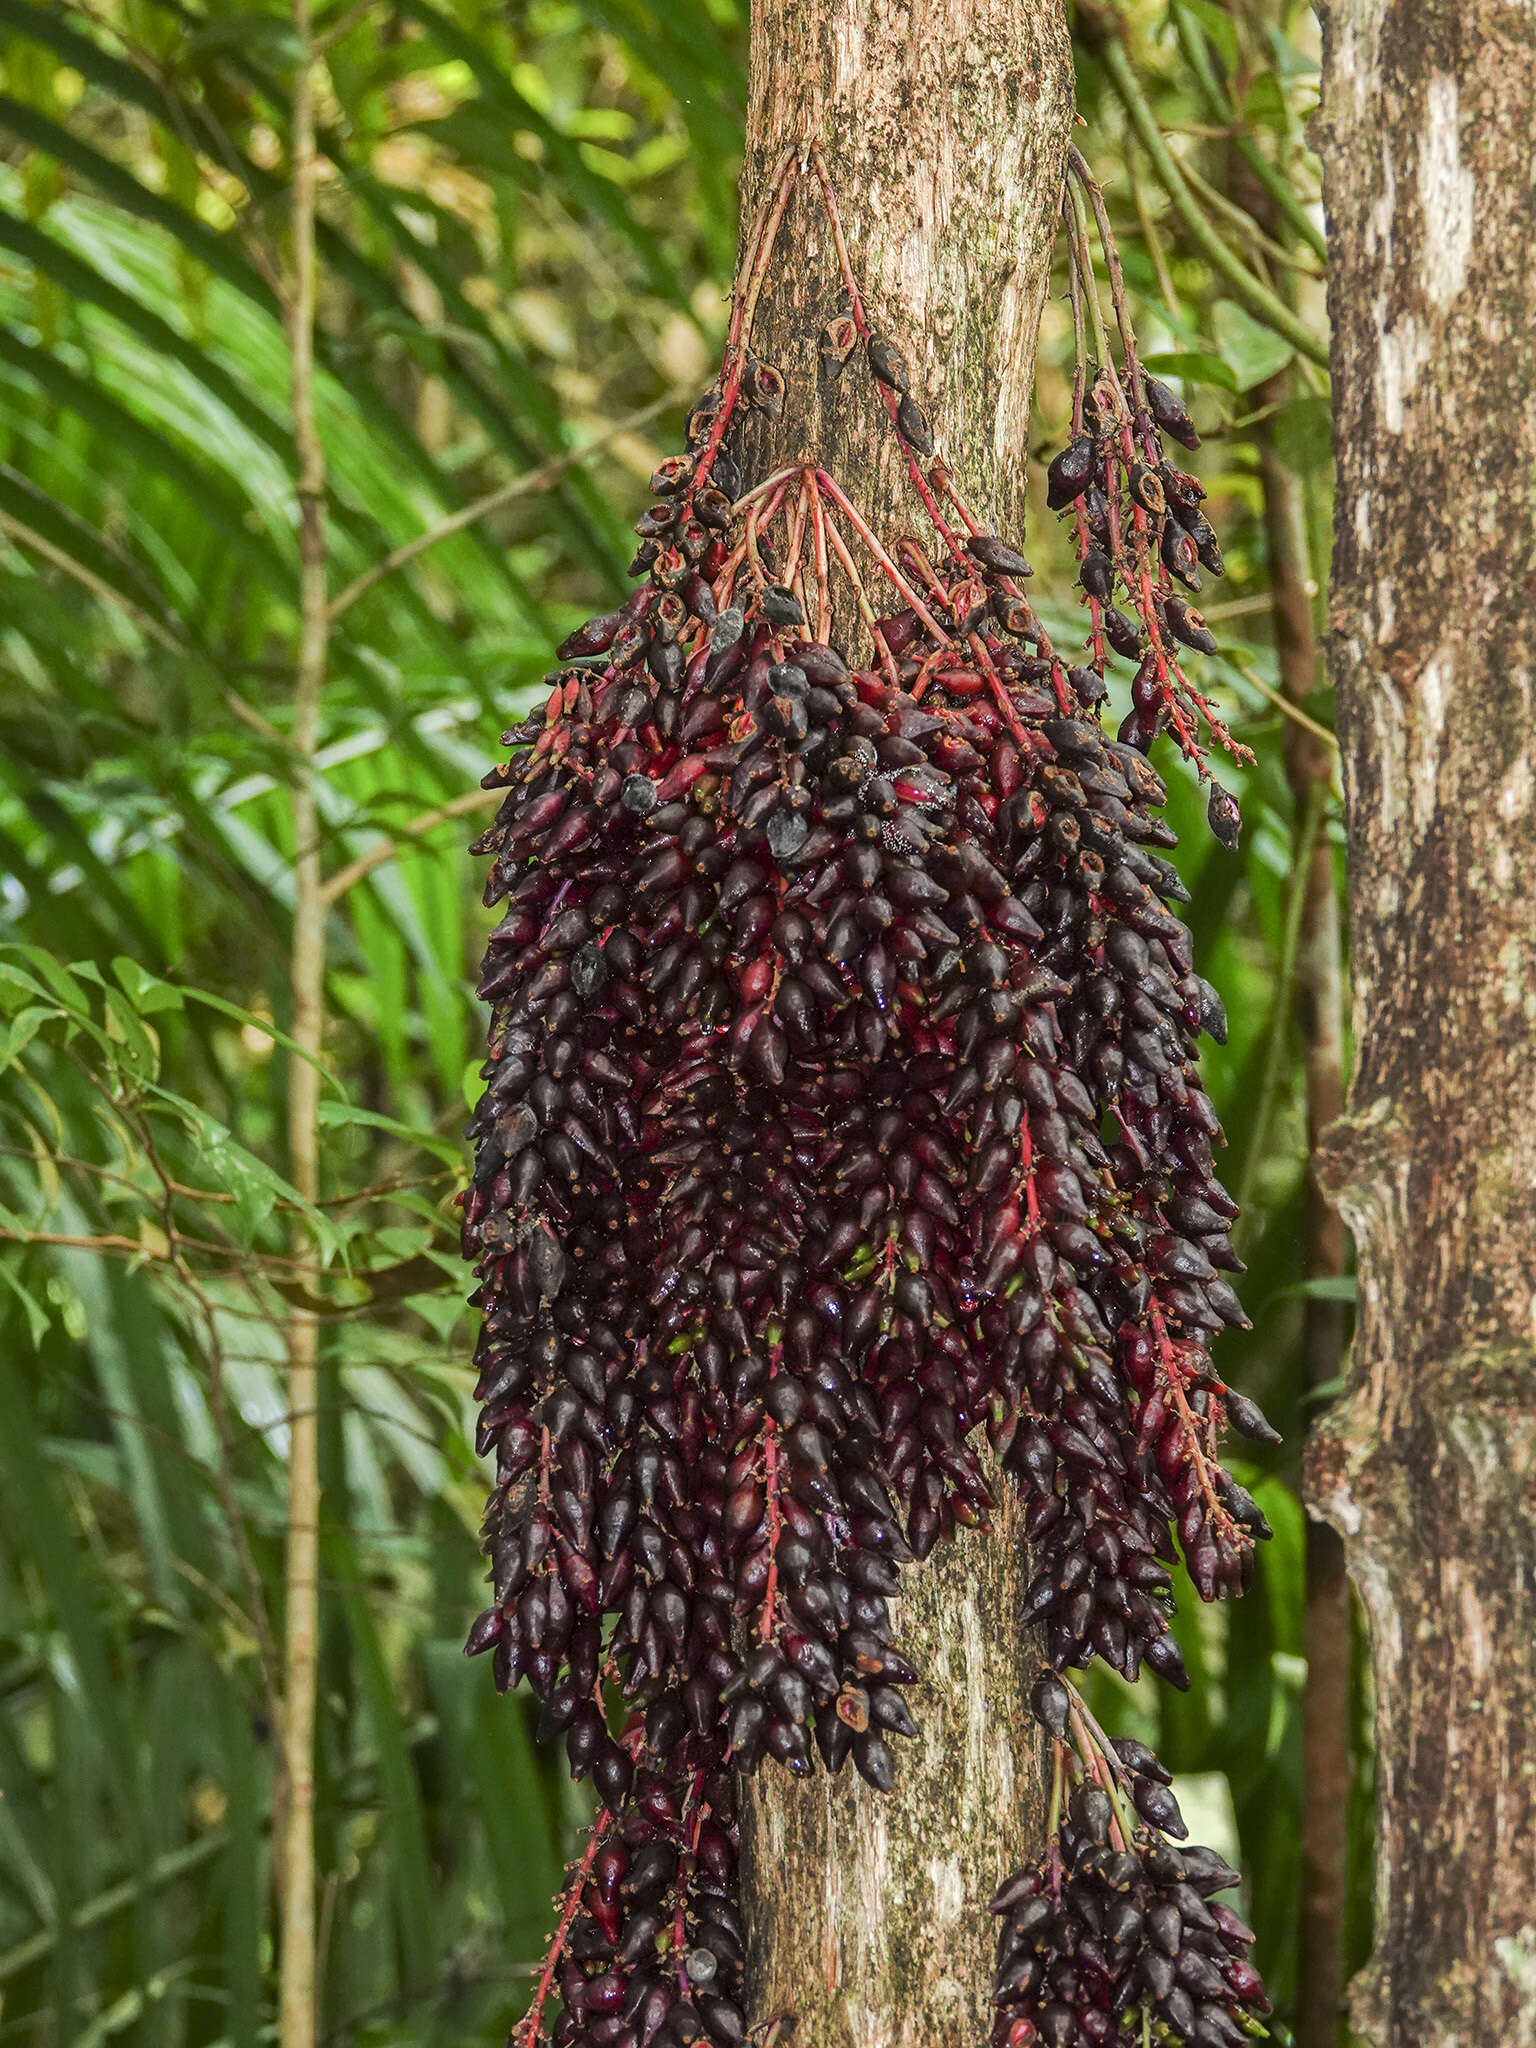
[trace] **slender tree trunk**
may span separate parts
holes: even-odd
[[[310,0],[295,0],[293,23],[302,54],[294,73],[292,113],[292,256],[287,315],[299,520],[298,640],[294,679],[290,794],[294,850],[294,916],[290,963],[291,1031],[295,1048],[288,1070],[288,1143],[292,1183],[311,1202],[319,1192],[318,1140],[319,1058],[323,1046],[324,921],[315,764],[328,646],[325,462],[317,427],[314,397],[316,258],[315,46]],[[317,2029],[317,1970],[314,1788],[319,1626],[319,1550],[318,1323],[307,1311],[294,1308],[288,1326],[289,1476],[286,1538],[281,1840],[279,1846],[281,2048],[313,2048]],[[296,1227],[294,1280],[307,1290],[318,1272],[302,1220]]]
[[[1324,159],[1329,213],[1338,476],[1333,655],[1349,819],[1356,1066],[1348,1114],[1328,1148],[1331,1178],[1358,1245],[1360,1303],[1351,1394],[1312,1454],[1311,1495],[1342,1535],[1369,1621],[1375,1670],[1381,1799],[1375,1957],[1354,1990],[1356,2026],[1381,2048],[1510,2048],[1536,2041],[1536,1283],[1531,1118],[1536,1092],[1536,786],[1531,748],[1536,696],[1536,214],[1536,8],[1493,0],[1438,6],[1335,0],[1325,7]]]
[[[1344,2023],[1344,1949],[1351,1780],[1352,1606],[1342,1541],[1331,1525],[1310,1513],[1306,1521],[1303,1641],[1307,1674],[1302,1701],[1302,1799],[1297,1992],[1293,2023],[1297,2048],[1338,2048]],[[1296,1019],[1302,1054],[1308,1156],[1316,1161],[1322,1137],[1343,1109],[1344,1022],[1341,923],[1328,818],[1333,788],[1333,753],[1324,740],[1292,720],[1284,733],[1284,770],[1295,808],[1297,857],[1306,860],[1296,960]],[[1273,631],[1282,693],[1297,706],[1305,703],[1320,682],[1314,575],[1303,484],[1279,453],[1271,421],[1257,435]],[[1342,1368],[1348,1319],[1344,1302],[1314,1296],[1304,1304],[1302,1342],[1306,1386],[1314,1395],[1337,1380]],[[1309,1281],[1337,1278],[1347,1269],[1347,1240],[1343,1222],[1314,1169],[1306,1190],[1304,1272]],[[1292,239],[1289,220],[1237,145],[1228,152],[1230,188],[1257,222],[1283,243]],[[1256,399],[1264,408],[1281,408],[1295,396],[1294,374],[1286,368],[1260,385]],[[1281,5],[1278,24],[1285,26],[1289,6]]]
[[[782,148],[805,137],[826,149],[851,253],[872,318],[903,349],[941,451],[1002,532],[1019,535],[1035,339],[1047,285],[1072,105],[1070,50],[1060,0],[762,0],[753,10],[745,200],[750,210]],[[1017,1616],[1026,1572],[1017,1515],[1001,1501],[992,1536],[965,1534],[949,1553],[910,1571],[899,1611],[901,1639],[928,1681],[917,1705],[923,1733],[902,1749],[899,1787],[886,1799],[847,1774],[797,1783],[764,1773],[749,1798],[747,1876],[754,2016],[794,2011],[805,2048],[976,2048],[988,2032],[991,1944],[988,1897],[1043,1821],[1039,1749],[1024,1705],[1030,1650]],[[862,375],[818,387],[818,337],[842,304],[830,236],[818,210],[802,199],[789,215],[755,326],[757,352],[787,378],[786,406],[761,452],[776,464],[814,455],[837,475],[881,531],[914,531],[912,508],[887,420]]]
[[[1307,1519],[1304,1639],[1307,1669],[1302,1718],[1303,1802],[1301,1837],[1302,1864],[1295,2033],[1299,2048],[1338,2048],[1344,2015],[1343,1950],[1350,1786],[1352,1614],[1343,1547],[1336,1529],[1312,1515]],[[1341,935],[1332,846],[1324,821],[1333,786],[1330,750],[1323,741],[1294,722],[1285,729],[1285,766],[1300,831],[1312,819],[1296,974],[1309,1154],[1343,1109],[1343,1039]],[[1302,488],[1265,431],[1259,445],[1273,618],[1282,689],[1287,697],[1301,704],[1318,684],[1318,663]],[[1315,1297],[1305,1303],[1302,1338],[1307,1386],[1315,1392],[1339,1377],[1347,1316],[1343,1302]],[[1346,1270],[1346,1236],[1341,1218],[1314,1174],[1307,1189],[1305,1270],[1309,1279],[1335,1278]],[[1291,394],[1284,372],[1261,389],[1261,402],[1283,403]]]

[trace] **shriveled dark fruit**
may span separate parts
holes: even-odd
[[[1172,391],[1142,369],[1127,328],[1123,373],[1090,364],[1079,365],[1074,392],[1074,435],[1048,469],[1048,504],[1072,511],[1079,562],[1079,583],[1091,606],[1091,669],[1103,677],[1107,650],[1142,664],[1133,686],[1133,710],[1121,727],[1121,737],[1144,752],[1167,732],[1204,777],[1207,768],[1205,736],[1240,759],[1252,759],[1225,727],[1209,696],[1196,690],[1184,672],[1185,650],[1213,654],[1217,643],[1201,615],[1174,588],[1198,592],[1204,570],[1220,575],[1223,565],[1215,536],[1200,508],[1206,492],[1198,477],[1170,462],[1161,436],[1199,444],[1187,411]],[[1091,704],[1103,693],[1078,689],[1079,700]]]
[[[931,429],[925,414],[910,396],[903,396],[897,411],[897,427],[903,439],[920,455],[925,457],[932,454],[934,446]]]
[[[763,412],[771,419],[777,419],[781,415],[784,401],[785,385],[782,373],[774,366],[754,360],[749,365],[744,381],[744,392],[750,403]]]
[[[1019,577],[1029,577],[1033,575],[1032,567],[1018,550],[994,536],[977,534],[968,537],[965,543],[967,552],[985,568],[1001,575]]]
[[[848,315],[840,315],[829,321],[823,332],[820,348],[820,358],[824,374],[833,377],[837,376],[857,346],[858,330],[853,320]]]
[[[1212,831],[1225,848],[1236,849],[1242,825],[1241,813],[1236,798],[1221,785],[1213,780],[1208,801],[1208,818]]]
[[[1190,416],[1182,402],[1166,383],[1149,374],[1144,374],[1144,387],[1152,417],[1159,429],[1191,450],[1198,448],[1200,440]]]
[[[878,334],[871,334],[866,346],[870,368],[877,379],[902,395],[910,391],[910,377],[907,364],[900,351],[884,337]]]
[[[1038,1862],[1005,1879],[992,1901],[997,1927],[992,2048],[1053,2041],[1107,2044],[1152,2039],[1191,2048],[1247,2042],[1257,2031],[1270,2005],[1249,1956],[1253,1932],[1225,1906],[1206,1903],[1236,1876],[1207,1850],[1174,1848],[1163,1828],[1183,1829],[1157,1759],[1138,1745],[1120,1744],[1119,1755],[1097,1754],[1092,1765],[1116,1786],[1112,1797],[1090,1779],[1080,1784],[1056,1833]]]
[[[1128,471],[1127,485],[1132,501],[1148,514],[1161,515],[1167,510],[1167,503],[1162,482],[1155,469],[1140,463],[1133,463]]]
[[[1217,652],[1217,642],[1205,623],[1203,615],[1192,606],[1176,596],[1171,595],[1166,599],[1165,608],[1167,622],[1177,639],[1187,646],[1201,652],[1212,653]]]
[[[1165,568],[1190,590],[1199,590],[1202,586],[1200,571],[1200,559],[1194,540],[1176,521],[1169,519],[1164,523],[1160,543],[1160,557]]]
[[[1182,521],[1194,544],[1201,564],[1214,575],[1220,576],[1224,574],[1224,564],[1216,534],[1206,519],[1198,513]]]
[[[793,592],[777,585],[769,585],[763,590],[762,601],[763,618],[772,626],[802,626],[805,622],[803,608]]]
[[[1054,457],[1047,471],[1047,504],[1052,511],[1062,509],[1081,497],[1093,480],[1096,464],[1094,444],[1088,435],[1080,435]]]
[[[1139,654],[1142,642],[1141,630],[1138,624],[1113,607],[1107,607],[1103,616],[1103,624],[1106,637],[1115,651],[1129,658]]]

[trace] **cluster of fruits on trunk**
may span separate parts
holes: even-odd
[[[990,1512],[997,1482],[1025,1500],[1043,1663],[1186,1680],[1169,1621],[1176,1555],[1206,1599],[1244,1588],[1264,1517],[1220,1463],[1223,1426],[1269,1438],[1259,1410],[1224,1385],[1209,1345],[1243,1315],[1230,1283],[1234,1205],[1214,1174],[1218,1121],[1199,1078],[1197,1036],[1225,1031],[1219,998],[1195,971],[1151,744],[1166,730],[1205,775],[1201,730],[1231,743],[1180,664],[1210,636],[1180,590],[1221,569],[1195,480],[1166,459],[1162,436],[1194,440],[1178,399],[1141,371],[1113,268],[1122,360],[1081,350],[1071,440],[1049,469],[1050,502],[1073,519],[1089,631],[1079,660],[1057,652],[1026,593],[1029,563],[971,513],[934,444],[900,353],[868,323],[818,152],[787,152],[748,242],[720,376],[689,417],[687,452],[657,469],[627,604],[570,635],[541,705],[508,736],[486,899],[502,906],[480,987],[493,1015],[462,1236],[478,1277],[480,1450],[497,1461],[488,1525],[494,1594],[468,1645],[492,1655],[498,1686],[526,1683],[600,1805],[518,2040],[597,2048],[734,2047],[748,2036],[737,1881],[739,1776],[766,1761],[797,1775],[851,1766],[882,1791],[892,1786],[917,1684],[890,1612],[904,1567]],[[1234,1915],[1205,1901],[1231,1873],[1166,1841],[1178,1820],[1155,1760],[1093,1736],[1076,1692],[1052,1675],[1035,1694],[1054,1753],[1057,1796],[1045,1861],[1002,1888],[996,2042],[1101,2043],[1145,2018],[1153,2038],[1221,2048],[1254,2027],[1262,1999]],[[844,277],[819,350],[826,380],[868,375],[903,451],[926,538],[882,537],[814,456],[756,478],[742,473],[742,419],[783,405],[783,377],[752,352],[753,313],[795,193],[828,209]],[[1131,714],[1115,736],[1100,722],[1112,657],[1135,664]],[[1100,316],[1080,220],[1067,210],[1074,306]],[[1212,824],[1230,843],[1237,809],[1213,783]]]

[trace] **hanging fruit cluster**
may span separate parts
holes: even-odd
[[[1106,1662],[1187,1683],[1169,1624],[1175,1540],[1205,1598],[1242,1589],[1264,1518],[1219,1462],[1222,1427],[1271,1434],[1211,1363],[1210,1339],[1243,1316],[1229,1284],[1233,1206],[1212,1170],[1219,1125],[1197,1074],[1196,1035],[1224,1030],[1219,1000],[1194,970],[1149,744],[1166,728],[1205,773],[1198,727],[1227,738],[1179,664],[1205,628],[1173,587],[1220,565],[1194,483],[1165,460],[1160,435],[1191,436],[1176,399],[1141,373],[1108,241],[1121,368],[1100,322],[1083,218],[1066,211],[1079,335],[1091,307],[1099,366],[1081,348],[1072,442],[1051,467],[1052,503],[1073,510],[1091,634],[1081,665],[1058,655],[1025,593],[1029,563],[973,517],[940,459],[898,350],[869,326],[818,151],[787,152],[749,239],[720,375],[688,420],[688,451],[657,469],[628,603],[569,636],[543,705],[509,736],[486,900],[504,904],[480,985],[493,1014],[463,1243],[478,1272],[480,1450],[497,1458],[488,1525],[494,1598],[470,1635],[504,1688],[524,1680],[600,1806],[518,2041],[588,2048],[733,2047],[747,2037],[736,1882],[738,1776],[768,1759],[796,1774],[852,1767],[889,1790],[917,1676],[894,1637],[889,1603],[904,1565],[992,1507],[980,1433],[1025,1501],[1038,1572],[1028,1597],[1054,1668]],[[1081,1778],[1039,1870],[1004,1887],[998,2041],[1098,2042],[1129,2013],[1154,2014],[1160,2039],[1222,2044],[1254,2011],[1259,1992],[1190,1903],[1221,1872],[1160,1842],[1176,1817],[1154,1766],[1082,1744],[1070,1765],[1050,1680],[1058,1785]],[[741,419],[782,405],[782,377],[751,352],[753,317],[787,207],[798,190],[827,209],[845,288],[821,343],[827,375],[865,365],[899,439],[929,539],[883,539],[814,459],[750,479],[738,467]],[[1112,651],[1136,663],[1131,720],[1112,739],[1098,721]],[[1105,1922],[1106,1884],[1142,1916]],[[1237,812],[1223,793],[1211,816],[1230,840]]]
[[[1047,1674],[1034,1687],[1034,1712],[1052,1732],[1053,1774],[1047,1848],[1039,1862],[1003,1884],[992,1905],[1000,1920],[994,2040],[999,2044],[1044,2043],[1049,2048],[1147,2041],[1191,2043],[1194,2048],[1241,2048],[1264,2031],[1259,2015],[1268,2008],[1261,1981],[1246,1955],[1253,1933],[1216,1895],[1237,1884],[1237,1874],[1209,1850],[1174,1846],[1186,1833],[1165,1769],[1139,1742],[1107,1740],[1073,1687]]]

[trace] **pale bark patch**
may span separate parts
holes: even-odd
[[[1412,777],[1412,809],[1415,826],[1421,837],[1428,829],[1437,804],[1440,747],[1446,724],[1448,694],[1452,686],[1452,656],[1444,643],[1425,664],[1419,678],[1417,693],[1418,725]]]
[[[1474,174],[1461,157],[1459,86],[1455,77],[1441,72],[1430,79],[1425,92],[1424,120],[1418,166],[1420,202],[1424,220],[1433,227],[1424,244],[1422,270],[1426,292],[1434,305],[1444,312],[1462,290],[1471,256],[1476,185]]]
[[[1378,303],[1378,318],[1381,322],[1379,383],[1383,416],[1389,432],[1401,435],[1405,423],[1407,403],[1432,352],[1432,335],[1411,313],[1400,315],[1394,325],[1386,325],[1386,302],[1383,297]]]

